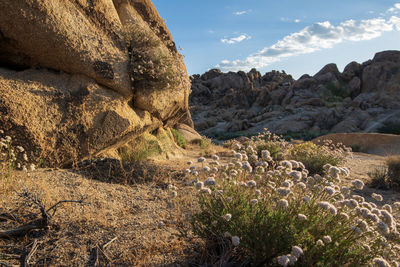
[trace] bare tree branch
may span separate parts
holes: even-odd
[[[53,217],[58,207],[58,205],[62,204],[63,203],[75,203],[84,204],[85,197],[84,199],[83,197],[79,200],[65,200],[59,201],[52,206],[48,209],[46,211],[47,215],[51,210],[54,210],[52,215]]]
[[[63,200],[59,201],[46,210],[41,200],[36,194],[31,193],[26,190],[24,190],[19,196],[24,198],[31,203],[28,204],[33,204],[39,208],[42,218],[37,219],[30,222],[19,227],[9,230],[4,231],[0,231],[0,238],[6,238],[22,236],[33,230],[38,229],[45,229],[48,225],[48,223],[51,218],[55,214],[57,209],[60,204],[65,203],[76,203],[83,204],[85,199],[83,196],[80,200]],[[53,211],[52,216],[49,215],[49,211]]]

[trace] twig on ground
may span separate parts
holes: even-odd
[[[104,251],[107,247],[108,246],[113,242],[118,239],[118,237],[114,237],[114,238],[102,246],[102,248]]]
[[[26,257],[25,256],[24,264],[25,266],[29,266],[30,263],[29,262],[32,256],[36,253],[39,243],[37,239],[35,239],[35,240],[30,251]]]
[[[97,244],[97,248],[103,255],[107,260],[109,263],[112,263],[112,258],[111,260],[110,256],[107,255],[101,248],[99,244]]]

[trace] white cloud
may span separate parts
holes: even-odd
[[[400,3],[396,3],[395,5],[394,3],[394,6],[388,9],[387,12],[388,13],[394,13],[396,14],[400,12]]]
[[[242,34],[236,37],[228,38],[230,39],[225,38],[221,39],[221,42],[224,43],[229,44],[233,44],[241,42],[245,40],[251,39],[251,36],[249,36],[246,34]]]
[[[298,23],[302,21],[299,19],[295,19],[293,20],[287,17],[280,17],[280,21],[285,22],[293,22]]]
[[[271,46],[266,47],[242,60],[237,59],[231,61],[225,60],[216,66],[224,71],[248,70],[252,68],[261,68],[285,58],[302,54],[311,53],[323,49],[330,48],[339,43],[347,41],[360,41],[373,39],[379,37],[382,33],[396,30],[400,32],[400,18],[393,15],[390,19],[378,18],[358,21],[352,20],[345,21],[335,26],[328,21],[323,22],[319,22],[305,28],[298,32],[286,36]]]
[[[244,11],[239,11],[232,13],[235,15],[239,16],[250,13],[252,11],[250,10],[242,10]]]

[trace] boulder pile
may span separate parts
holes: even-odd
[[[400,51],[385,51],[376,54],[373,59],[363,63],[350,62],[341,73],[335,64],[328,64],[313,76],[305,75],[296,80],[284,72],[274,71],[267,73],[263,76],[254,69],[247,73],[241,71],[224,73],[216,69],[211,70],[201,75],[191,75],[192,91],[189,101],[194,123],[197,130],[206,135],[217,138],[221,136],[237,133],[246,134],[251,134],[259,132],[266,128],[273,132],[280,134],[295,133],[312,133],[316,135],[329,132],[373,132],[387,122],[400,125]]]

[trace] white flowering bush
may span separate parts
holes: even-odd
[[[4,131],[0,129],[0,191],[6,191],[6,189],[9,184],[12,173],[15,169],[23,170],[26,171],[30,170],[35,169],[35,164],[30,164],[27,168],[28,158],[25,149],[21,146],[17,146],[13,144],[13,138],[7,135],[4,136]]]
[[[270,156],[273,160],[277,161],[282,160],[287,152],[292,146],[292,145],[282,138],[268,131],[265,131],[265,132],[258,135],[254,137],[253,138],[250,144],[250,146],[254,147],[257,152],[258,156],[262,157],[262,151],[269,151]]]
[[[137,25],[133,25],[126,34],[126,39],[129,44],[130,61],[130,65],[132,84],[134,88],[158,88],[162,89],[167,88],[172,88],[178,85],[181,74],[174,65],[175,60],[168,48],[163,45],[161,40],[148,28]],[[172,43],[167,46],[175,46]]]
[[[366,202],[363,197],[352,194],[352,189],[363,190],[363,181],[355,180],[352,188],[340,186],[340,177],[349,175],[349,169],[325,164],[322,171],[311,176],[303,163],[293,160],[284,160],[276,163],[267,151],[263,151],[261,157],[251,145],[237,145],[232,153],[233,158],[231,163],[219,167],[218,171],[202,171],[190,174],[194,169],[190,170],[187,175],[193,175],[194,190],[198,192],[200,210],[191,216],[191,223],[194,233],[208,241],[223,242],[220,247],[227,247],[231,250],[232,260],[241,260],[255,266],[265,265],[336,266],[365,266],[381,259],[393,264],[400,258],[400,243],[399,228],[391,212],[396,206],[379,207],[379,202]],[[375,199],[381,199],[375,195]]]

